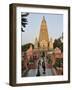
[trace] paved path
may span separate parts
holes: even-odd
[[[41,63],[41,65],[39,65],[40,76],[52,76],[53,74],[51,69],[50,68],[46,68],[46,72],[47,73],[43,74],[43,70],[42,65],[43,59],[41,58],[39,59]],[[38,69],[30,69],[27,73],[26,77],[36,77]],[[46,63],[46,59],[44,59],[45,63],[45,66],[47,62]],[[37,64],[38,65],[38,61]],[[37,67],[38,67],[39,66],[37,66]],[[48,66],[46,66],[46,67],[47,67]]]
[[[40,76],[52,76],[53,74],[51,69],[46,69],[46,73],[44,74],[43,75],[43,70],[44,69],[40,68]],[[29,70],[29,72],[27,74],[28,77],[35,77],[37,74],[37,69],[33,69]]]

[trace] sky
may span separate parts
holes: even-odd
[[[57,14],[43,13],[29,13],[28,17],[27,15],[28,26],[27,24],[25,28],[23,29],[26,31],[21,33],[21,40],[22,38],[21,43],[23,45],[27,43],[34,43],[35,41],[36,36],[38,40],[40,31],[41,22],[44,15],[46,21],[48,30],[49,38],[53,38],[54,39],[58,38],[62,35],[63,29],[63,15],[61,14]]]

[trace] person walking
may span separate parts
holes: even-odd
[[[43,74],[45,74],[46,69],[45,65],[45,61],[42,62]]]
[[[37,74],[36,76],[40,76],[40,67],[41,63],[39,59],[38,65]]]

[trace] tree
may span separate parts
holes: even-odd
[[[21,15],[21,31],[24,32],[25,32],[24,29],[28,23],[27,18],[26,17],[30,14],[28,13],[24,13],[22,14]]]
[[[63,44],[60,39],[59,37],[59,39],[55,39],[53,45],[54,50],[56,47],[57,47],[61,49],[61,52],[63,52]]]
[[[26,43],[28,44],[22,45],[22,51],[27,51],[30,47],[31,44],[33,49],[34,47],[35,46],[31,43]]]

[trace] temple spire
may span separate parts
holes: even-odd
[[[45,16],[43,16],[43,21],[45,21]]]
[[[35,42],[34,48],[38,48],[38,41],[36,37]]]
[[[44,16],[43,16],[40,29],[39,40],[39,44],[41,45],[38,45],[42,48],[48,48],[49,37],[48,39],[49,36],[48,35],[48,30],[46,21]]]

